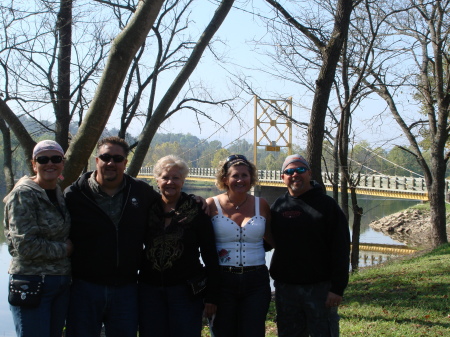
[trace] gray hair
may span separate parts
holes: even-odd
[[[177,167],[180,171],[181,177],[182,175],[183,180],[188,176],[189,170],[187,163],[181,158],[175,155],[168,155],[164,157],[163,157],[157,161],[158,162],[154,165],[153,174],[155,178],[156,179],[161,178],[160,177],[165,170],[169,170],[173,167]]]

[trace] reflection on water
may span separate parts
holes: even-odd
[[[408,200],[377,198],[362,196],[358,198],[360,207],[364,208],[364,214],[362,220],[361,233],[361,237],[360,241],[366,243],[399,244],[391,238],[373,230],[369,226],[370,222],[409,207],[417,203],[417,201]],[[7,301],[8,279],[7,273],[10,257],[5,242],[4,230],[0,230],[0,336],[15,336],[12,320]],[[216,188],[197,190],[186,188],[185,192],[197,194],[205,198],[221,193]],[[273,203],[278,196],[286,191],[283,189],[277,189],[274,193],[273,188],[269,194],[263,189],[261,196],[267,199],[269,204]],[[3,224],[3,203],[1,203],[0,212],[0,219]],[[269,252],[266,259],[269,264],[271,255]]]

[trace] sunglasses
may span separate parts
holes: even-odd
[[[298,167],[296,168],[290,168],[283,171],[283,173],[290,176],[294,174],[295,173],[302,174],[309,170],[305,167]]]
[[[55,164],[61,163],[63,159],[63,157],[61,156],[55,155],[50,157],[48,156],[40,156],[36,158],[36,161],[40,164],[46,164],[50,161]]]
[[[248,166],[248,162],[247,158],[243,155],[230,155],[226,160],[224,166],[225,170],[228,170],[229,168],[229,167],[238,162],[242,163]]]
[[[100,154],[102,155],[98,155],[98,159],[99,158],[104,162],[109,163],[111,160],[112,158],[115,163],[120,163],[124,161],[125,157],[121,155],[116,155],[104,154]]]
[[[227,163],[231,161],[239,159],[241,160],[248,161],[246,157],[243,155],[229,155],[231,156],[227,157],[226,161]]]

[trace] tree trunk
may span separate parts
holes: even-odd
[[[149,148],[152,139],[157,130],[166,117],[167,112],[191,74],[195,69],[203,53],[210,41],[225,19],[235,0],[223,0],[219,6],[210,22],[197,42],[189,58],[172,84],[156,108],[150,120],[147,121],[139,138],[139,142],[137,146],[133,158],[126,172],[132,176],[137,176],[146,154]]]
[[[164,1],[162,0],[141,0],[131,20],[121,33],[114,39],[106,66],[104,70],[95,94],[94,98],[77,134],[71,143],[66,154],[67,160],[64,172],[65,179],[61,184],[63,188],[67,186],[77,178],[85,166],[103,131],[114,106],[121,89],[129,67],[134,56],[140,47],[144,42],[152,26],[155,21]]]
[[[431,227],[430,240],[434,248],[448,242],[446,230],[446,218],[445,195],[445,178],[446,164],[443,156],[432,156],[431,161],[432,182],[427,186],[430,203],[430,215]],[[439,151],[432,146],[431,153]]]
[[[0,119],[0,131],[2,132],[3,142],[3,153],[4,157],[3,168],[5,178],[6,190],[6,194],[10,192],[14,186],[14,176],[12,168],[12,153],[11,134],[9,129],[3,119]]]
[[[34,172],[31,163],[33,147],[37,144],[32,138],[19,119],[8,106],[5,101],[0,98],[0,116],[8,125],[18,140],[24,151],[25,156],[31,176]]]
[[[308,128],[307,154],[307,158],[312,168],[312,178],[323,185],[321,174],[321,159],[324,135],[324,128],[329,98],[334,78],[342,47],[347,36],[353,4],[353,0],[339,0],[337,8],[334,28],[330,39],[325,49],[323,49],[323,63],[316,84],[316,88],[312,106],[310,122]]]
[[[360,235],[361,221],[363,213],[363,208],[359,207],[357,203],[357,196],[355,187],[350,187],[353,212],[354,216],[352,230],[352,241],[351,260],[352,272],[356,272],[359,268],[359,253]]]
[[[72,0],[60,0],[60,11],[58,15],[57,29],[59,38],[58,69],[58,83],[56,109],[55,113],[56,121],[55,139],[66,152],[68,145],[68,141],[69,127],[71,118],[70,113],[70,109],[71,61],[72,39]]]

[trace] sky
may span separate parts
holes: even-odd
[[[231,82],[232,74],[239,73],[250,80],[262,97],[273,99],[292,97],[294,104],[292,117],[308,124],[310,116],[308,109],[312,104],[312,94],[305,91],[297,85],[280,80],[254,69],[262,69],[270,60],[259,51],[271,47],[264,44],[270,40],[262,21],[250,13],[255,3],[247,2],[237,2],[214,37],[223,41],[216,44],[217,51],[222,52],[227,61],[225,67],[217,63],[209,50],[205,51],[202,59],[190,79],[194,82],[202,82],[213,94],[222,98],[232,95],[234,88]],[[190,133],[202,139],[215,140],[220,140],[225,147],[232,144],[233,140],[241,138],[253,143],[254,137],[253,129],[254,123],[254,101],[252,96],[246,93],[241,93],[240,99],[234,101],[235,108],[239,113],[240,119],[235,118],[229,123],[230,113],[228,109],[208,108],[208,112],[221,124],[226,124],[222,129],[218,123],[214,123],[203,117],[196,118],[195,114],[189,111],[179,112],[161,125],[159,132],[184,133]],[[395,144],[406,144],[406,140],[400,138],[401,130],[392,118],[373,118],[386,108],[385,102],[375,96],[364,102],[354,115],[353,122],[356,142],[367,141],[373,146],[389,147]],[[191,16],[193,29],[200,33],[208,22],[213,12],[217,6],[217,2],[207,1],[196,1]],[[293,126],[293,142],[303,148],[307,147],[305,129]],[[267,16],[271,15],[271,8],[264,2],[257,2],[259,12]],[[137,133],[142,129],[142,123],[136,121],[132,126],[131,130]],[[110,124],[115,122],[113,115]],[[245,7],[244,11],[237,7]],[[252,41],[260,41],[259,45]]]

